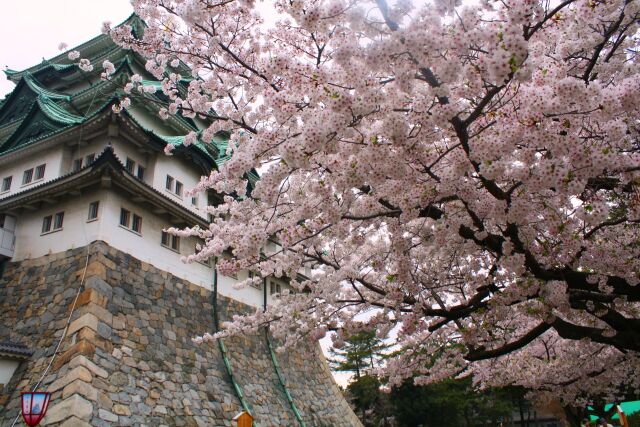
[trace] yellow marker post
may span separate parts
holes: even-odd
[[[239,413],[233,418],[233,421],[237,421],[237,427],[252,427],[253,425],[253,418],[248,412],[244,411]]]
[[[616,405],[616,409],[619,416],[621,425],[624,427],[629,427],[628,421],[625,414],[620,405]]]

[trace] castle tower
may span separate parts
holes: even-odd
[[[166,99],[161,91],[146,90],[130,107],[116,114],[111,107],[118,103],[119,90],[132,74],[144,76],[141,85],[149,88],[161,85],[146,69],[143,58],[114,44],[108,36],[101,35],[75,48],[94,65],[93,71],[83,71],[63,54],[23,71],[4,71],[17,86],[0,104],[0,425],[11,425],[19,414],[20,392],[36,388],[54,393],[43,425],[85,426],[92,425],[230,425],[234,416],[243,409],[251,413],[257,425],[360,425],[333,380],[318,346],[311,346],[312,357],[299,350],[276,356],[268,332],[197,345],[190,338],[215,330],[215,316],[223,320],[270,303],[288,284],[270,277],[261,286],[234,290],[234,282],[246,278],[246,271],[233,278],[216,274],[214,262],[185,264],[180,257],[196,252],[197,239],[174,236],[162,231],[170,227],[207,226],[206,206],[215,205],[219,196],[211,192],[192,197],[184,192],[226,160],[226,134],[219,133],[212,143],[184,144],[185,135],[206,128],[206,121],[173,116],[161,121],[156,112]],[[107,58],[117,68],[110,80],[101,80],[101,65]],[[182,64],[173,70],[184,77],[178,90],[187,90],[190,70]],[[134,14],[123,23],[144,32],[144,23]],[[172,156],[163,154],[168,143],[176,147]],[[249,183],[259,178],[252,174]]]

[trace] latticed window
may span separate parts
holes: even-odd
[[[29,169],[24,171],[22,184],[24,185],[25,184],[31,183],[33,179],[33,175],[34,169],[32,168]]]
[[[47,233],[51,231],[56,231],[62,229],[64,220],[64,212],[59,212],[54,215],[48,215],[43,218],[42,229],[42,233]]]
[[[60,212],[55,214],[53,228],[55,230],[61,229],[63,227],[64,213],[65,212]]]
[[[46,164],[44,164],[37,166],[35,169],[35,180],[39,180],[44,178]]]
[[[130,217],[130,212],[122,207],[120,215],[120,225],[127,228],[129,227]]]
[[[129,211],[127,209],[121,208],[120,219],[120,225],[136,233],[137,234],[141,234],[142,228],[142,217],[134,213],[133,214]]]
[[[281,288],[281,284],[273,281],[270,281],[270,295],[276,294],[280,294],[282,292]]]
[[[43,219],[42,229],[42,233],[45,233],[51,231],[52,221],[52,217],[50,214],[49,216],[45,216]]]
[[[136,173],[135,172],[135,161],[129,158],[126,159],[126,164],[125,166],[126,170],[132,174]]]
[[[141,233],[142,221],[142,217],[139,216],[135,214],[133,214],[132,226],[131,228],[134,232],[142,234]]]
[[[179,252],[180,248],[180,237],[178,236],[172,235],[165,231],[162,231],[161,238],[161,245],[163,246]]]
[[[8,191],[11,187],[12,180],[12,176],[7,176],[9,177],[5,177],[2,182],[2,186],[0,191],[5,192],[3,191]]]
[[[88,220],[93,220],[98,218],[99,205],[99,201],[96,201],[89,204]]]

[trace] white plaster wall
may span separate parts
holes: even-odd
[[[67,152],[61,173],[63,175],[71,172],[74,159],[83,158],[82,168],[86,166],[86,155],[94,154],[96,158],[104,151],[108,142],[107,137],[100,137],[92,140],[84,144],[66,148]]]
[[[0,359],[0,384],[4,384],[4,385],[8,384],[13,374],[21,362],[14,360]]]
[[[13,260],[18,261],[23,259],[39,257],[51,253],[61,252],[76,247],[84,246],[89,242],[100,238],[100,221],[87,222],[89,203],[104,198],[104,191],[99,191],[94,193],[84,194],[72,200],[63,203],[52,205],[45,205],[37,211],[23,211],[17,216],[15,250]],[[43,218],[49,215],[54,215],[58,212],[64,212],[63,226],[61,230],[44,234],[41,234]]]
[[[13,176],[10,190],[5,192],[0,193],[0,199],[25,190],[53,179],[57,178],[59,175],[63,154],[62,148],[57,148],[47,152],[41,152],[23,157],[20,157],[9,162],[4,162],[0,163],[0,186],[4,177]],[[23,174],[26,169],[34,168],[34,177],[35,175],[35,167],[42,164],[46,164],[44,179],[22,185]]]
[[[173,136],[178,135],[185,135],[189,132],[191,128],[175,119],[170,118],[166,120],[161,120],[155,111],[150,111],[140,105],[134,102],[132,106],[128,111],[132,114],[136,121],[142,125],[145,129],[154,131],[159,135]],[[170,122],[172,126],[168,126]]]
[[[181,257],[191,254],[195,249],[195,240],[191,238],[180,238],[180,254],[161,245],[161,236],[162,230],[173,226],[161,216],[156,215],[141,206],[131,202],[115,192],[109,192],[102,221],[102,239],[114,247],[130,254],[161,269],[201,286],[211,290],[213,275],[213,269],[200,263],[185,264],[181,261]],[[119,225],[120,208],[126,209],[133,213],[143,217],[141,236]]]
[[[206,207],[207,198],[205,194],[199,193],[196,207],[191,204],[191,197],[184,194],[187,190],[194,188],[200,180],[201,174],[196,166],[183,159],[178,157],[159,154],[156,159],[153,179],[153,187],[172,199],[174,202],[178,203],[204,218],[206,218],[206,214],[202,208]],[[183,196],[179,197],[166,189],[166,178],[168,174],[183,184]]]
[[[133,203],[115,191],[102,188],[91,193],[86,193],[72,200],[35,211],[19,214],[16,229],[16,247],[13,260],[18,261],[64,251],[72,248],[81,247],[95,240],[102,240],[114,247],[154,266],[210,290],[213,284],[213,268],[199,263],[187,264],[181,261],[181,257],[191,254],[195,249],[196,239],[181,237],[180,254],[161,245],[161,231],[173,225],[161,216],[154,214],[140,205]],[[233,289],[237,279],[218,274],[218,289],[221,294],[254,306],[263,305],[263,291],[249,286],[242,289]],[[142,217],[142,233],[138,234],[119,226],[120,211],[122,207]],[[52,215],[61,211],[65,212],[63,228],[58,231],[41,234],[43,216]],[[87,221],[89,203],[100,200],[98,219],[93,221]],[[238,280],[244,280],[247,276],[247,272],[239,272]],[[268,290],[268,303],[273,299]],[[287,285],[279,279],[284,289]]]
[[[170,199],[202,217],[207,218],[204,209],[207,203],[207,197],[199,193],[196,207],[191,204],[191,198],[184,195],[179,197],[166,189],[166,176],[170,175],[183,184],[183,192],[194,187],[200,180],[201,174],[199,168],[186,160],[176,156],[168,156],[163,153],[150,153],[141,151],[131,144],[120,137],[100,137],[92,144],[80,149],[76,158],[83,154],[94,153],[98,154],[103,151],[107,144],[111,143],[115,154],[122,164],[126,165],[126,159],[130,158],[135,161],[137,165],[142,165],[145,169],[144,182],[150,185]]]
[[[137,166],[142,165],[145,169],[145,173],[144,182],[150,185],[153,180],[149,178],[153,176],[153,165],[155,162],[155,158],[158,154],[142,152],[136,149],[136,147],[131,144],[122,141],[122,139],[118,137],[114,137],[109,139],[113,147],[116,156],[125,167],[127,158],[131,159],[136,163],[136,167],[134,171],[134,175],[137,174]]]

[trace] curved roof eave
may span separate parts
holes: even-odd
[[[0,147],[0,156],[13,152],[19,149],[59,134],[67,130],[72,127],[86,122],[99,114],[116,102],[118,98],[111,98],[92,113],[85,117],[74,115],[69,113],[51,101],[46,101],[34,102],[29,111],[25,116],[22,122]],[[39,110],[50,119],[61,125],[61,127],[55,130],[39,136],[30,141],[26,141],[22,144],[11,146],[14,135],[19,135],[21,131],[31,124],[30,120]]]
[[[57,92],[49,90],[42,86],[34,76],[30,73],[26,72],[19,80],[16,87],[13,90],[0,106],[0,118],[7,107],[10,109],[19,93],[25,85],[36,97],[42,96],[57,100],[68,101],[72,100],[70,96]],[[12,121],[15,122],[24,119],[28,113],[28,112]]]
[[[92,163],[76,171],[70,172],[52,180],[31,187],[0,200],[0,205],[4,209],[10,209],[18,207],[22,204],[37,201],[53,189],[67,187],[75,185],[79,182],[85,183],[91,176],[96,177],[106,168],[116,172],[113,177],[120,179],[127,190],[144,194],[168,210],[190,222],[205,227],[207,223],[205,218],[177,203],[166,195],[140,180],[128,171],[114,153],[113,149],[109,144],[95,159]]]
[[[184,139],[184,136],[172,136],[162,135],[152,130],[147,128],[143,125],[127,110],[123,110],[127,117],[139,128],[153,139],[161,143],[163,147],[170,144],[177,146],[176,154],[186,154],[195,157],[194,159],[205,172],[210,172],[215,166],[216,168],[215,160],[205,149],[196,145],[187,147],[181,144]]]

